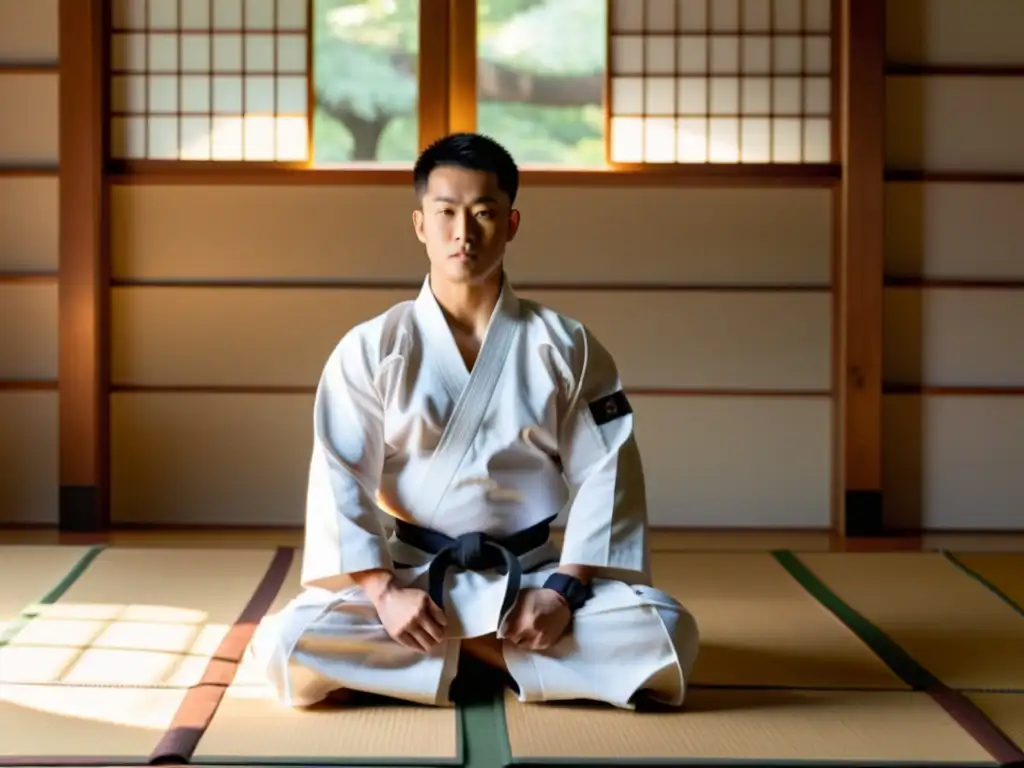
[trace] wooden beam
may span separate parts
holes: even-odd
[[[839,533],[848,537],[878,536],[884,532],[882,473],[882,313],[884,258],[885,100],[885,0],[841,0],[841,111],[843,123],[841,142],[842,175],[838,206],[840,232],[837,277],[838,394],[837,447],[841,486],[837,519]]]
[[[104,174],[105,29],[105,0],[59,0],[60,110],[59,147],[60,154],[59,353],[59,526],[64,531],[99,531],[109,526],[109,507],[107,447],[108,424],[107,349],[108,262],[105,255],[107,210]]]
[[[679,164],[618,164],[613,167],[570,168],[566,167],[543,168],[526,164],[520,166],[520,180],[524,187],[545,186],[655,188],[837,188],[841,175],[840,164]],[[280,163],[217,161],[117,160],[109,163],[107,181],[115,185],[208,185],[373,186],[408,186],[413,164],[349,164],[327,167]],[[437,138],[448,133],[448,128],[441,129],[434,110],[429,129],[421,122],[420,140],[425,141],[427,135]],[[455,130],[474,130],[465,128],[470,123],[460,122]]]

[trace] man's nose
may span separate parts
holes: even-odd
[[[472,216],[468,214],[462,214],[457,217],[455,224],[455,237],[458,242],[472,242],[475,238],[475,232],[476,230]]]

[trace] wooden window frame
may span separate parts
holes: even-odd
[[[566,185],[646,187],[681,186],[742,187],[839,187],[842,175],[840,138],[842,126],[840,76],[842,27],[841,0],[831,0],[831,123],[832,163],[625,163],[608,161],[601,167],[537,167],[521,163],[522,183],[529,186],[555,186]],[[420,0],[418,95],[418,149],[451,131],[475,131],[477,119],[477,2],[465,0]],[[107,153],[106,164],[110,180],[117,184],[150,183],[170,184],[229,185],[239,183],[267,185],[409,185],[412,164],[349,163],[331,167],[315,166],[313,162],[231,161],[134,160],[113,158]],[[612,76],[611,65],[606,63],[604,79],[605,143],[609,145],[611,116],[607,105]],[[309,57],[312,62],[313,0],[307,0]],[[109,29],[102,42],[106,62],[110,57],[111,37]],[[611,62],[611,29],[606,35],[606,62]],[[605,0],[606,12],[610,20],[614,0]],[[311,94],[315,83],[310,65],[308,86]],[[313,115],[309,115],[311,149]],[[432,19],[430,26],[422,23],[424,18]]]

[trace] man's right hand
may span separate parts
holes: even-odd
[[[364,591],[373,604],[384,627],[391,638],[405,647],[426,652],[443,640],[446,620],[442,610],[433,602],[425,591],[419,589],[405,588],[398,585],[393,572],[385,569],[374,569],[351,574],[352,578]]]
[[[389,636],[400,644],[414,650],[429,651],[444,639],[446,621],[443,611],[434,603],[426,592],[420,589],[389,586],[377,595],[374,603],[381,621]]]

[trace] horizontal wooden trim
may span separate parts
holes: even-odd
[[[1024,65],[982,64],[932,64],[891,62],[886,65],[886,74],[890,76],[905,76],[924,77],[935,76],[958,77],[1024,77]]]
[[[299,386],[265,385],[166,385],[114,383],[110,389],[114,393],[229,395],[314,395],[316,390],[316,385]],[[787,390],[720,388],[656,388],[627,386],[624,391],[631,396],[664,397],[716,397],[789,398],[813,398],[832,397],[829,390]]]
[[[951,183],[974,184],[1024,184],[1024,172],[954,171],[938,171],[907,169],[886,169],[885,174],[885,182],[890,183]]]
[[[162,27],[143,25],[136,27],[126,27],[112,26],[109,31],[113,34],[174,34],[212,36],[271,35],[278,37],[308,37],[309,33],[308,29],[305,25],[301,27],[282,27],[278,25],[268,28],[259,28],[243,26],[238,27],[218,25],[216,28],[179,26],[175,27]],[[210,4],[216,4],[216,0]]]
[[[113,288],[150,288],[299,290],[420,290],[422,280],[352,280],[340,278],[306,279],[260,279],[210,278],[206,279],[156,278],[119,278],[110,280]],[[756,284],[626,283],[604,284],[558,282],[516,281],[515,290],[520,293],[532,291],[599,292],[688,292],[711,293],[832,293],[832,286],[825,284]]]
[[[974,290],[1017,290],[1024,289],[1024,279],[973,279],[951,278],[931,278],[904,276],[891,276],[885,278],[885,286],[891,288],[903,288],[927,290],[931,289]]]
[[[830,398],[833,393],[829,390],[805,390],[742,388],[650,388],[636,387],[632,388],[627,386],[624,391],[632,396],[673,397],[719,397],[742,398]]]
[[[0,285],[5,284],[56,284],[59,278],[57,272],[0,272]]]
[[[895,527],[886,532],[898,535],[906,535],[926,537],[931,536],[956,536],[966,539],[996,536],[1015,536],[1024,538],[1024,529],[976,529],[918,528],[903,528]]]
[[[522,166],[520,183],[524,186],[582,186],[667,187],[687,186],[794,187],[834,187],[841,181],[841,167],[837,165],[783,164],[709,164],[624,165],[596,168],[538,167]],[[412,165],[391,165],[377,164],[334,166],[314,166],[308,163],[141,161],[118,161],[111,164],[109,178],[114,184],[173,185],[349,185],[412,186]]]
[[[115,535],[119,532],[178,533],[214,534],[219,533],[246,533],[251,534],[272,533],[302,533],[306,527],[302,524],[280,525],[264,525],[256,526],[243,524],[235,525],[218,524],[206,526],[191,524],[121,522],[112,526],[107,532]],[[672,526],[650,526],[649,533],[656,535],[728,536],[733,535],[740,536],[761,535],[774,537],[782,535],[809,537],[819,536],[825,539],[833,535],[830,528],[806,527],[720,527]],[[33,524],[0,524],[0,529],[56,531],[56,526]]]
[[[18,392],[41,391],[58,391],[58,381],[54,380],[0,380],[0,392]]]
[[[883,392],[887,395],[944,396],[983,397],[1017,397],[1024,396],[1024,386],[952,386],[897,383],[889,383],[884,385]]]
[[[4,166],[0,167],[0,178],[21,177],[44,177],[57,178],[59,175],[59,168],[56,164],[52,166]]]
[[[742,551],[751,551],[751,537],[763,537],[775,543],[781,537],[793,537],[791,548],[799,550],[818,537],[827,548],[819,551],[858,552],[933,551],[927,538],[952,537],[968,545],[973,541],[997,536],[1014,540],[1020,546],[1008,551],[1024,551],[1024,530],[966,530],[890,529],[881,537],[869,539],[846,539],[826,529],[808,528],[773,528],[752,527],[716,528],[655,526],[650,529],[652,550],[659,552],[707,551],[708,539],[716,540],[715,551],[729,550],[731,538],[743,542]],[[104,543],[115,547],[121,545],[121,537],[129,537],[131,547],[156,548],[203,548],[211,546],[223,546],[248,548],[284,543],[303,535],[304,528],[301,524],[274,526],[175,525],[136,523],[116,523],[104,532],[83,534],[62,532],[55,525],[0,523],[0,542],[27,545],[52,542],[67,545]],[[556,536],[562,536],[562,526],[552,526]]]
[[[192,523],[181,524],[167,523],[120,522],[111,526],[109,532],[115,534],[119,532],[171,532],[175,533],[186,532],[196,532],[197,534],[234,532],[257,533],[263,532],[272,533],[284,532],[289,533],[303,531],[305,526],[301,524],[288,525],[284,524],[276,525],[269,524],[256,526],[245,524],[234,525],[220,524],[205,526]]]
[[[59,74],[59,63],[55,62],[12,62],[4,63],[0,62],[0,76],[9,75]]]

